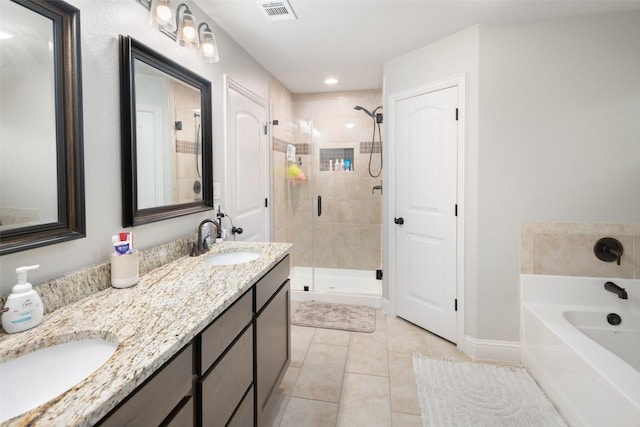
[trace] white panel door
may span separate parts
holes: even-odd
[[[151,208],[164,205],[165,201],[163,195],[163,162],[161,138],[158,134],[161,133],[161,128],[158,124],[159,117],[159,113],[155,107],[145,106],[138,105],[136,113],[136,130],[137,184],[137,208],[142,209]]]
[[[226,211],[232,218],[235,226],[243,228],[243,234],[236,235],[236,240],[267,241],[268,237],[267,209],[265,203],[268,191],[268,139],[264,132],[267,116],[266,107],[250,96],[233,86],[228,86],[228,115],[227,119],[228,161],[228,192]]]
[[[396,196],[395,216],[396,262],[397,315],[430,331],[452,342],[456,341],[456,318],[455,309],[456,287],[456,250],[457,128],[456,112],[457,104],[457,86],[397,101],[395,110]]]

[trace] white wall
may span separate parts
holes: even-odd
[[[640,223],[640,11],[559,19],[514,26],[480,28],[480,134],[478,236],[480,244],[478,254],[478,277],[477,338],[518,340],[518,299],[520,222],[568,222],[572,221]]]
[[[476,224],[477,200],[478,151],[479,43],[479,28],[475,26],[385,63],[384,74],[384,104],[388,112],[389,98],[395,94],[456,76],[464,75],[466,80],[465,118],[466,122],[465,197],[464,203],[465,217],[465,268],[466,272],[465,301],[466,333],[474,335],[476,320],[476,273],[476,257],[470,255],[476,252],[477,242],[477,228]],[[395,216],[394,207],[395,201],[390,198],[390,191],[384,191],[384,215],[383,224],[387,231],[384,243],[384,270],[389,273],[389,243],[388,234],[393,233],[394,227],[391,220]],[[390,158],[389,152],[393,150],[390,136],[386,133],[383,146],[385,161]],[[389,182],[389,166],[385,170],[385,182]],[[386,285],[384,298],[388,298],[389,289]],[[393,118],[386,117],[387,121]]]
[[[224,182],[223,133],[223,75],[227,73],[263,98],[268,100],[269,86],[269,74],[211,20],[207,20],[216,34],[221,60],[216,65],[202,61],[195,51],[177,46],[175,42],[148,25],[148,10],[134,0],[97,1],[93,0],[69,0],[81,13],[84,136],[87,238],[3,256],[0,259],[2,294],[7,295],[15,281],[15,268],[22,265],[41,264],[40,269],[30,274],[31,282],[36,283],[107,261],[111,248],[111,235],[121,230],[122,218],[121,210],[119,58],[118,34],[129,35],[208,79],[212,82],[213,100],[214,181]],[[200,220],[211,215],[205,212],[132,228],[137,248],[142,249],[194,232]],[[198,8],[187,2],[197,18],[205,16]]]
[[[640,63],[640,11],[556,19],[509,26],[471,28],[387,63],[385,67],[385,103],[396,92],[463,73],[467,76],[467,110],[465,208],[465,314],[466,334],[479,339],[518,341],[519,313],[518,285],[520,266],[520,222],[568,222],[572,221],[640,223]],[[387,220],[393,216],[393,209],[384,213]]]

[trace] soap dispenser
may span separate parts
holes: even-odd
[[[39,268],[39,265],[27,266],[16,268],[17,278],[17,284],[13,287],[12,292],[7,299],[2,314],[2,327],[8,333],[14,333],[23,331],[35,327],[42,321],[43,313],[43,305],[39,296],[32,287],[31,283],[27,283],[27,272]]]

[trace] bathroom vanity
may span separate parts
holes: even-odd
[[[97,425],[236,426],[265,425],[269,398],[278,386],[290,362],[290,331],[289,244],[228,242],[214,247],[211,253],[196,257],[184,257],[160,267],[142,276],[139,284],[129,289],[107,289],[48,315],[42,325],[22,334],[0,336],[0,345],[4,351],[8,346],[28,352],[41,347],[80,338],[87,333],[118,342],[118,349],[106,363],[89,377],[59,397],[7,422],[7,425]],[[212,266],[204,262],[207,256],[240,250],[260,252],[261,256],[253,261],[234,265]]]

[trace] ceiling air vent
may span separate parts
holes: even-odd
[[[296,20],[297,16],[290,5],[286,0],[273,1],[265,0],[257,0],[258,5],[265,15],[269,21],[279,21]]]

